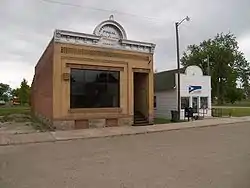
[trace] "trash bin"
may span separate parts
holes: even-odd
[[[190,116],[190,108],[188,107],[186,107],[184,111],[185,117],[185,118],[189,118]]]
[[[179,118],[179,116],[178,111],[174,110],[172,110],[171,113],[171,121],[174,122],[178,122]]]
[[[189,110],[189,117],[193,118],[194,116],[194,114],[193,116],[194,112],[193,108],[190,107]]]

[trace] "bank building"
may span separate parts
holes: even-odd
[[[146,125],[153,124],[154,108],[154,88],[153,57],[155,44],[144,42],[128,40],[127,35],[123,27],[111,16],[109,19],[102,22],[94,29],[93,34],[88,34],[71,31],[61,30],[55,30],[54,34],[48,45],[35,67],[35,73],[32,84],[31,95],[31,108],[34,115],[44,122],[57,129],[65,130],[70,129],[76,129],[102,127],[141,125]]]

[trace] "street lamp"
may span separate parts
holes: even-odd
[[[181,105],[180,90],[180,62],[179,47],[179,38],[178,27],[185,21],[190,21],[190,19],[188,16],[186,17],[180,21],[175,23],[176,33],[176,39],[177,61],[177,69],[178,73],[177,71],[178,76],[177,91],[177,100],[178,102],[177,101],[178,109],[177,107],[178,111],[178,119],[180,120]]]

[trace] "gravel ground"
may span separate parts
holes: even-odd
[[[65,142],[34,144],[14,146],[4,146],[0,147],[0,188],[95,188],[99,187],[116,188],[122,187],[123,188],[179,188],[183,187],[198,188],[250,188],[250,127],[249,123],[242,123],[240,124],[202,128],[138,135],[117,137],[69,141]]]

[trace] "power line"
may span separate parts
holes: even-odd
[[[62,2],[51,0],[40,0],[47,3],[62,5],[65,6],[69,6],[78,8],[89,9],[97,11],[99,11],[113,13],[124,15],[135,17],[141,18],[153,21],[161,22],[162,24],[163,20],[159,19],[159,18],[143,16],[135,14],[133,14],[125,12],[115,10],[111,10],[99,8],[97,8],[89,6],[84,6],[70,3]]]

